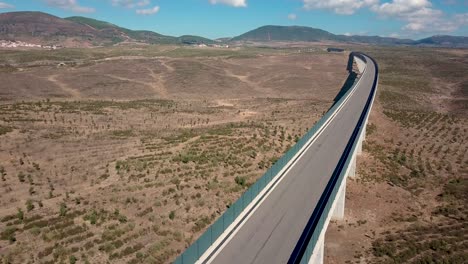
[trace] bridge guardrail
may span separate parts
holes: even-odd
[[[309,263],[312,254],[328,216],[341,184],[345,184],[344,177],[346,177],[346,171],[351,162],[364,127],[365,123],[370,112],[370,108],[374,100],[377,87],[378,77],[378,66],[375,60],[370,57],[375,66],[375,74],[372,89],[359,120],[340,160],[338,165],[335,170],[311,217],[301,238],[290,257],[288,264],[297,264],[295,263],[305,264]],[[355,54],[359,56],[366,61],[365,57],[360,53]]]
[[[188,264],[195,263],[206,251],[223,233],[235,220],[243,211],[271,181],[281,175],[280,173],[291,160],[295,158],[298,153],[309,141],[327,122],[333,114],[337,111],[354,88],[358,82],[356,82],[340,99],[338,102],[333,105],[317,123],[295,144],[270,168],[252,185],[242,194],[240,198],[229,207],[211,226],[174,261],[174,264]],[[366,59],[362,56],[364,60]]]

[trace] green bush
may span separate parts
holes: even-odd
[[[21,183],[25,182],[25,174],[23,172],[19,172],[18,174],[18,178]]]
[[[6,227],[6,229],[0,233],[0,238],[3,240],[7,240],[11,242],[9,243],[14,243],[16,240],[15,233],[17,230],[17,228],[15,227]]]
[[[23,213],[22,209],[18,208],[17,217],[18,219],[22,221],[23,219],[24,221],[24,211]]]
[[[175,212],[173,211],[172,210],[169,214],[169,217],[172,221],[175,217]]]
[[[247,181],[245,177],[241,177],[237,176],[235,178],[236,185],[237,184],[243,187],[246,186],[247,182]]]
[[[32,200],[28,199],[26,202],[26,207],[28,212],[32,211],[35,207]]]
[[[60,206],[59,210],[59,214],[62,218],[63,217],[66,215],[67,211],[67,207],[65,203],[61,203]]]

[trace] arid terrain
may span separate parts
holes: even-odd
[[[375,58],[380,66],[380,78],[378,95],[369,121],[363,155],[358,158],[358,178],[348,180],[345,213],[345,220],[331,223],[326,236],[326,263],[467,263],[468,257],[468,122],[468,50],[451,50],[392,48],[361,48]]]
[[[3,50],[0,59],[0,171],[2,176],[0,198],[0,254],[4,263],[169,263],[195,239],[252,183],[327,111],[347,77],[347,54],[327,54],[320,48],[284,48],[193,49],[174,46],[131,46],[114,48],[43,50]]]
[[[175,46],[135,46],[87,49],[35,50],[0,50],[0,170],[2,177],[0,208],[0,254],[4,263],[169,263],[192,242],[331,106],[346,78],[347,53],[325,53],[322,46],[303,47],[214,49],[200,49]],[[468,251],[467,243],[468,143],[468,51],[443,49],[347,47],[349,50],[365,50],[378,61],[381,71],[378,94],[371,115],[363,154],[358,159],[358,178],[348,180],[345,219],[331,222],[326,237],[326,263],[425,263],[436,260],[447,263],[466,263]]]

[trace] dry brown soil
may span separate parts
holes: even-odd
[[[369,120],[368,132],[363,154],[357,159],[358,177],[347,181],[345,218],[331,223],[326,235],[326,263],[467,263],[468,259],[468,202],[468,89],[468,59],[466,51],[404,48],[367,48],[380,65],[381,72],[378,95]]]
[[[37,263],[72,262],[76,259],[80,263],[169,263],[192,242],[251,184],[328,109],[346,77],[347,54],[327,54],[320,52],[298,54],[297,50],[244,51],[207,55],[207,51],[181,48],[150,50],[135,48],[136,50],[106,50],[103,56],[100,50],[62,50],[57,53],[39,54],[32,51],[10,52],[5,56],[0,74],[0,167],[2,175],[0,197],[0,253],[5,263]]]

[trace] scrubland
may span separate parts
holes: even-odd
[[[195,49],[172,46],[83,49],[66,49],[55,51],[5,51],[1,59],[0,83],[0,171],[2,175],[0,197],[0,254],[4,263],[169,263],[192,242],[271,165],[314,124],[331,105],[347,75],[345,54],[327,54],[319,50],[281,49],[240,48],[236,50]]]
[[[468,139],[468,89],[468,53],[464,50],[449,50],[402,48],[363,48],[380,64],[380,75],[379,90],[367,130],[367,139],[363,147],[364,153],[358,160],[358,179],[348,181],[345,220],[334,222],[327,233],[327,259],[329,263],[430,263],[466,263],[468,256],[467,237],[468,157],[467,153]]]

